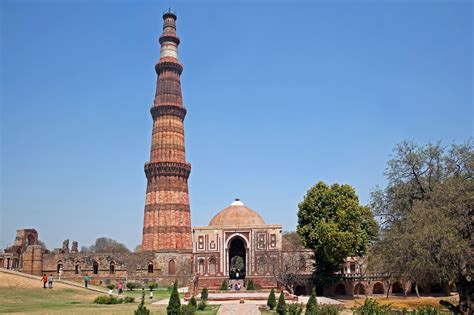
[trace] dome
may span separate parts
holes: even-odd
[[[209,223],[209,226],[246,226],[265,225],[263,218],[255,211],[245,206],[239,199],[235,199],[229,207],[225,208],[218,213],[213,217]]]

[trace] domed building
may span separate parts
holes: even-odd
[[[266,224],[262,217],[255,211],[248,207],[239,199],[235,199],[230,205],[219,212],[213,217],[207,226],[194,226],[192,230],[193,242],[193,272],[199,276],[199,287],[219,287],[224,280],[230,279],[237,281],[252,279],[253,282],[263,287],[275,287],[275,281],[271,274],[269,261],[278,262],[282,244],[282,226],[278,224]]]

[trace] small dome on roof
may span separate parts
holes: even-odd
[[[246,226],[265,225],[263,218],[255,211],[245,206],[243,202],[240,201],[240,199],[235,199],[229,207],[225,208],[218,213],[213,217],[209,223],[209,226]]]

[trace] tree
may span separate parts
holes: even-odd
[[[150,314],[150,310],[147,309],[144,305],[144,301],[142,298],[142,300],[138,306],[137,310],[134,310],[134,315],[148,315]]]
[[[284,293],[285,292],[281,291],[278,302],[276,310],[276,313],[280,315],[284,315],[286,312],[286,304],[285,300]]]
[[[252,279],[249,279],[247,285],[246,290],[255,290],[254,284]]]
[[[360,256],[364,254],[367,246],[375,239],[378,229],[377,224],[369,207],[360,205],[355,190],[349,185],[334,184],[329,186],[321,181],[309,189],[303,201],[299,204],[297,233],[301,236],[304,245],[314,251],[315,267],[315,281],[317,285],[323,285],[335,282],[338,278],[337,272],[347,256]]]
[[[474,291],[473,251],[474,211],[474,153],[472,140],[462,145],[453,144],[450,148],[443,147],[440,142],[423,146],[406,141],[397,145],[386,170],[387,186],[383,189],[377,188],[372,194],[372,205],[381,223],[380,239],[370,251],[369,259],[371,268],[378,269],[389,274],[413,282],[417,285],[444,284],[454,280],[460,297],[459,306],[450,305],[459,312],[468,313],[474,311],[474,302],[472,298]]]
[[[222,291],[228,290],[228,286],[229,287],[227,279],[224,279],[221,284],[220,289]]]
[[[148,282],[147,287],[148,285],[149,290],[152,291],[158,287],[158,283],[157,283],[153,281],[152,282]]]
[[[170,315],[180,315],[181,309],[181,304],[179,295],[177,287],[177,283],[176,281],[173,285],[172,290],[167,308],[167,314]]]
[[[311,315],[315,314],[317,307],[316,291],[315,288],[313,288],[309,299],[306,306],[305,315]]]
[[[106,237],[103,237],[96,239],[95,244],[90,246],[91,247],[82,246],[81,248],[81,252],[85,252],[106,253],[130,253],[129,249],[123,244],[118,242],[115,240]]]
[[[208,290],[206,287],[202,289],[201,294],[201,300],[207,300],[208,298]]]
[[[192,296],[191,297],[188,304],[192,306],[194,310],[196,310],[197,304],[197,302],[194,296],[194,295]]]
[[[295,232],[284,232],[283,236],[281,256],[275,256],[274,251],[269,250],[265,251],[265,265],[268,265],[271,273],[276,282],[283,286],[288,291],[293,294],[296,286],[306,283],[309,274],[311,274],[312,270],[307,270],[308,261],[312,261],[312,253],[303,247],[301,237]]]
[[[274,309],[276,305],[276,301],[275,292],[273,288],[272,288],[268,297],[267,302],[267,306],[272,310]]]
[[[135,253],[141,253],[142,251],[142,245],[140,244],[136,246],[134,250]]]
[[[231,271],[235,272],[239,272],[243,270],[244,266],[244,261],[242,257],[238,256],[233,256],[231,260]]]

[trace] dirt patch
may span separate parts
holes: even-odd
[[[37,280],[15,275],[0,272],[0,287],[17,288],[42,288],[43,284],[41,280]],[[53,283],[54,288],[71,288],[72,286],[67,285],[59,283]]]

